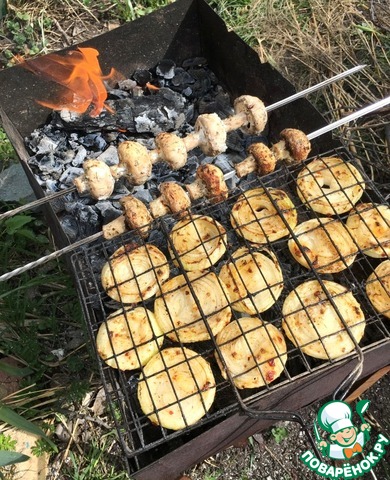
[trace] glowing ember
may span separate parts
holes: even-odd
[[[102,72],[97,58],[100,52],[93,48],[79,48],[76,50],[69,51],[67,55],[51,54],[36,58],[32,61],[22,63],[23,66],[37,75],[43,76],[61,85],[65,88],[56,102],[41,101],[37,100],[40,105],[56,110],[67,109],[74,112],[80,113],[84,113],[91,107],[89,114],[92,117],[99,115],[104,108],[111,111],[109,107],[104,103],[107,98],[107,91],[103,81],[110,79],[116,79],[123,78],[121,74],[114,69],[108,75],[104,76]]]

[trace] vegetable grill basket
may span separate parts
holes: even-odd
[[[261,246],[255,245],[242,238],[238,227],[233,227],[229,217],[233,206],[242,193],[256,187],[283,189],[293,202],[298,215],[298,223],[320,217],[297,196],[297,176],[304,165],[290,166],[283,165],[271,174],[260,178],[250,175],[231,191],[227,200],[213,205],[205,201],[198,201],[187,213],[190,218],[199,215],[208,216],[223,225],[226,230],[226,251],[220,260],[207,270],[218,275],[223,265],[234,260],[232,254],[240,247],[245,247],[252,253],[267,248],[265,255],[276,255],[283,273],[283,287],[281,295],[275,299],[272,307],[263,312],[256,312],[258,317],[280,329],[283,317],[282,307],[287,295],[299,285],[308,280],[318,280],[325,293],[325,301],[329,302],[340,318],[343,332],[353,343],[352,352],[332,358],[317,359],[305,354],[305,345],[296,346],[287,338],[287,360],[282,374],[273,381],[269,377],[262,388],[237,388],[234,377],[228,373],[224,379],[215,359],[220,349],[208,325],[207,306],[207,293],[199,301],[169,234],[178,219],[174,216],[166,216],[153,222],[150,236],[145,240],[136,230],[113,240],[80,250],[72,256],[72,263],[76,276],[79,294],[84,311],[92,343],[96,347],[97,331],[108,315],[122,307],[129,307],[109,298],[102,287],[100,276],[102,267],[119,247],[127,245],[129,251],[138,245],[153,244],[166,254],[171,276],[184,275],[187,289],[194,297],[201,319],[209,330],[210,340],[191,343],[170,340],[166,335],[161,349],[173,347],[190,349],[210,363],[215,380],[215,399],[209,411],[204,405],[204,414],[200,420],[177,431],[163,428],[151,422],[141,409],[137,396],[141,370],[125,371],[110,367],[97,356],[105,388],[115,419],[120,439],[132,473],[136,472],[186,443],[209,431],[231,416],[245,414],[252,417],[271,420],[284,419],[297,420],[293,413],[285,411],[295,407],[280,408],[280,398],[298,389],[305,389],[301,386],[323,375],[325,383],[320,386],[319,399],[334,391],[335,398],[343,399],[349,389],[366,368],[367,358],[370,370],[379,361],[383,366],[388,363],[389,324],[387,319],[375,310],[366,293],[367,278],[384,258],[370,258],[360,248],[354,261],[338,273],[328,274],[315,269],[300,241],[286,221],[289,236]],[[336,297],[330,294],[326,287],[326,281],[337,282],[351,292],[364,313],[366,324],[362,340],[357,343],[352,330],[338,308]],[[386,204],[385,188],[378,189],[376,182],[369,178],[362,166],[354,160],[344,148],[337,148],[322,154],[320,158],[336,156],[355,165],[363,175],[365,187],[360,203],[373,203],[376,210],[380,204]],[[294,260],[287,245],[290,238],[294,239],[303,256],[309,264],[309,268],[304,268]],[[156,295],[138,304],[153,312]],[[232,308],[232,320],[245,316],[235,310],[236,303],[227,298],[227,304]],[[349,213],[335,214],[327,218],[345,223]],[[202,390],[214,387],[197,384],[197,391],[188,395],[202,398]],[[337,382],[336,387],[328,391],[326,383],[333,374]],[[317,332],[320,343],[327,352],[326,339]],[[282,356],[276,347],[275,357],[271,362],[282,361]],[[152,413],[159,419],[159,408],[154,405]],[[336,342],[339,332],[332,332],[330,338]],[[251,347],[243,336],[246,350],[251,352]],[[268,194],[275,208],[282,213],[272,197]],[[180,327],[171,331],[180,337]],[[142,279],[134,277],[142,290]],[[246,298],[253,301],[253,296],[249,291]],[[261,375],[258,364],[254,369]],[[301,302],[303,310],[309,308]],[[341,365],[342,375],[337,374]]]

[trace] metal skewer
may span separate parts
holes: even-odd
[[[99,232],[76,242],[39,259],[0,276],[0,282],[6,281],[15,276],[48,262],[74,250],[83,245],[94,241],[103,236],[103,232]],[[390,96],[385,98],[355,112],[320,129],[315,131],[307,135],[311,139],[315,138],[336,128],[347,123],[390,104]],[[233,176],[236,171],[227,173],[225,176]]]
[[[269,112],[294,101],[335,82],[343,78],[345,78],[365,68],[368,65],[362,64],[364,65],[359,65],[347,70],[332,77],[308,88],[294,94],[288,97],[266,107],[265,110]],[[72,192],[77,191],[75,186],[61,190],[53,194],[51,194],[6,212],[0,215],[0,221],[8,218],[23,212],[37,207]]]

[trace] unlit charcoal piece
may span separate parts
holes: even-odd
[[[105,103],[115,112],[111,113],[105,110],[97,117],[75,114],[65,110],[53,113],[53,122],[56,127],[68,129],[78,129],[82,131],[91,132],[102,129],[107,130],[115,130],[119,129],[134,133],[151,133],[155,134],[180,128],[186,120],[187,116],[187,105],[182,95],[167,88],[162,88],[155,93],[127,99],[113,100],[109,100]]]
[[[172,79],[175,75],[175,71],[176,63],[171,60],[167,59],[163,59],[163,60],[159,62],[156,68],[156,74],[161,77],[162,77],[167,80],[168,80]]]
[[[82,165],[87,156],[87,151],[83,146],[79,146],[75,152],[75,155],[71,162],[74,167],[81,167],[82,169]]]
[[[82,168],[72,167],[68,167],[61,176],[59,180],[61,183],[67,186],[72,186],[75,179],[81,175],[82,175],[84,171],[83,170]]]
[[[100,201],[96,203],[96,207],[97,209],[100,213],[104,221],[103,223],[108,223],[112,221],[122,214],[122,210],[118,207],[117,209],[110,201]]]
[[[180,67],[175,68],[175,74],[171,81],[171,84],[175,87],[185,87],[194,83],[195,83],[195,78],[187,72],[187,71]]]
[[[139,86],[144,87],[149,81],[150,83],[152,79],[152,75],[150,71],[144,69],[140,69],[135,71],[133,75],[133,79],[136,81]]]
[[[85,147],[92,147],[97,148],[97,149],[102,151],[106,148],[107,144],[106,140],[102,137],[101,133],[92,133],[87,135],[79,137],[79,142]]]

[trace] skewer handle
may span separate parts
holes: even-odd
[[[12,271],[7,273],[0,276],[0,283],[8,280],[25,272],[40,266],[52,260],[56,259],[65,254],[71,252],[75,250],[79,247],[83,245],[91,242],[101,237],[103,232],[99,232],[95,234],[80,240],[59,250],[57,250],[47,255],[42,257],[35,261],[29,263]]]
[[[64,195],[72,192],[76,190],[75,186],[65,189],[49,195],[36,200],[29,203],[8,211],[0,215],[0,222],[8,218],[39,206],[51,201]]]

